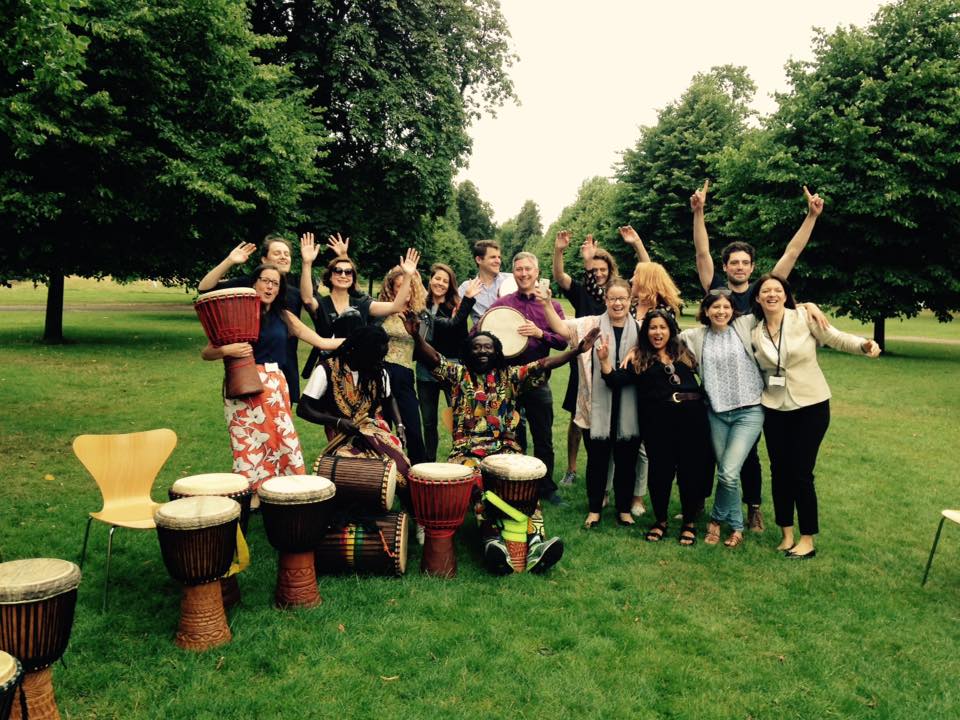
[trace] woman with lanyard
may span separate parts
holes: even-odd
[[[817,345],[823,344],[848,353],[877,357],[881,351],[875,342],[833,328],[823,329],[810,316],[806,308],[797,306],[787,281],[769,273],[758,278],[752,303],[754,316],[759,322],[752,332],[753,351],[766,380],[761,400],[765,410],[764,435],[771,466],[771,480],[776,522],[782,532],[782,540],[778,547],[790,559],[809,559],[815,557],[814,537],[819,531],[817,497],[814,482],[814,471],[819,447],[829,425],[829,400],[831,393],[817,361]],[[794,510],[800,532],[800,540],[794,540]]]
[[[482,282],[476,277],[466,283],[463,298],[459,296],[456,275],[451,267],[443,263],[435,263],[430,267],[429,294],[426,310],[420,315],[424,333],[424,339],[446,358],[456,361],[463,343],[467,336],[467,320],[474,305],[476,296],[482,288]],[[438,408],[441,385],[421,362],[416,362],[416,380],[426,457],[427,461],[435,462],[438,443]],[[443,388],[448,406],[450,406],[450,389]]]
[[[679,331],[672,314],[660,308],[648,311],[640,328],[636,357],[627,367],[615,369],[610,357],[601,358],[602,378],[611,388],[636,384],[641,434],[649,461],[649,489],[655,521],[646,534],[646,541],[657,542],[663,538],[668,528],[668,505],[675,475],[679,486],[683,524],[679,537],[680,545],[691,546],[696,542],[696,518],[702,506],[703,490],[712,472],[712,454],[703,395],[694,371],[695,358],[679,341]]]
[[[589,512],[583,526],[590,530],[600,522],[611,454],[614,462],[614,493],[618,524],[628,526],[634,524],[631,508],[636,461],[640,443],[635,385],[609,387],[601,379],[601,363],[612,354],[618,364],[638,342],[637,322],[629,316],[630,298],[630,284],[621,278],[615,278],[607,284],[605,295],[606,313],[564,320],[556,314],[545,291],[538,287],[536,293],[543,306],[551,330],[567,338],[569,345],[576,346],[593,328],[599,328],[600,335],[593,352],[580,354],[577,359],[579,378],[574,422],[581,428],[587,453],[586,483]]]
[[[343,341],[319,337],[284,307],[286,293],[285,278],[275,265],[263,264],[254,269],[251,279],[260,301],[261,315],[259,336],[255,344],[233,343],[218,347],[208,344],[201,353],[204,360],[212,361],[230,357],[254,357],[264,389],[260,394],[240,399],[224,398],[225,412],[234,456],[233,471],[247,477],[255,490],[268,477],[305,473],[304,461],[298,437],[291,418],[291,406],[287,382],[281,370],[286,361],[288,335],[293,335],[322,350],[335,350]]]

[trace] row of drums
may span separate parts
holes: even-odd
[[[321,601],[315,576],[319,573],[354,572],[400,576],[406,570],[408,514],[391,511],[398,477],[392,460],[322,456],[313,467],[317,475],[282,476],[266,480],[257,491],[267,539],[279,554],[274,602],[279,607],[313,607]],[[160,552],[170,576],[182,586],[180,618],[174,642],[186,650],[207,650],[232,640],[224,609],[240,600],[236,574],[249,560],[245,540],[252,496],[246,477],[230,474],[208,474],[181,478],[170,489],[171,501],[160,506],[155,515]],[[65,653],[71,630],[81,573],[76,564],[62,559],[38,558],[0,563],[0,720],[28,716],[34,720],[59,719],[52,683],[51,665]],[[469,467],[445,463],[427,463],[413,466],[408,475],[411,506],[426,535],[420,570],[434,576],[451,577],[457,572],[453,535],[462,523],[479,476]],[[498,456],[481,465],[483,480],[529,513],[536,504],[537,480],[523,465],[536,459],[523,456]]]

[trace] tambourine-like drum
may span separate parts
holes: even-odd
[[[227,643],[233,638],[225,616],[219,579],[229,571],[235,552],[240,505],[232,499],[214,496],[198,496],[178,499],[160,506],[154,516],[163,561],[172,578],[183,586],[180,619],[175,638],[176,645],[184,649],[201,651]]]
[[[408,515],[403,512],[388,512],[381,516],[358,519],[341,527],[331,527],[315,550],[315,566],[317,574],[357,573],[384,576],[401,576],[406,572]]]
[[[9,720],[14,701],[18,695],[23,699],[22,693],[18,693],[23,675],[22,665],[16,658],[0,650],[0,720]],[[22,711],[22,707],[17,709]]]
[[[386,459],[329,455],[320,455],[313,465],[313,474],[331,479],[336,487],[336,495],[335,504],[341,508],[349,508],[376,513],[389,511],[393,505],[397,483],[397,474],[396,465],[393,460]]]
[[[194,303],[195,310],[211,344],[217,347],[233,343],[255,343],[259,337],[260,323],[260,301],[255,289],[242,287],[216,290],[200,295]],[[253,355],[243,358],[224,358],[226,378],[225,395],[229,398],[240,398],[263,393],[263,388]]]
[[[333,507],[330,501],[337,491],[332,481],[324,477],[309,475],[291,475],[269,478],[258,488],[265,530],[269,541],[279,554],[275,601],[278,607],[300,606],[313,607],[322,601],[318,591],[314,561],[314,551],[323,539],[328,529]]]
[[[547,472],[545,464],[539,458],[518,454],[497,454],[485,458],[480,465],[481,472],[485,489],[494,493],[500,498],[528,518],[534,514],[537,508],[540,496],[540,482]],[[527,552],[526,523],[516,524],[516,520],[511,518],[493,503],[485,502],[485,514],[492,519],[501,519],[505,527],[504,541],[510,555],[511,562],[516,572],[525,572]]]
[[[412,503],[417,522],[424,527],[425,535],[421,564],[421,573],[449,578],[455,576],[457,567],[453,536],[457,528],[462,525],[475,482],[473,469],[458,463],[418,463],[411,467],[408,476]]]
[[[38,558],[0,563],[0,649],[18,658],[23,667],[22,691],[26,698],[27,710],[31,720],[60,719],[54,695],[51,665],[64,655],[72,628],[78,588],[81,577],[80,569],[74,563],[60,559]],[[14,705],[12,717],[20,718],[19,707]]]
[[[502,346],[504,357],[511,358],[519,356],[527,348],[528,338],[519,334],[518,329],[522,324],[526,322],[526,318],[518,311],[509,307],[502,306],[492,308],[483,315],[478,322],[479,330],[489,332],[499,339]]]
[[[241,511],[239,519],[240,532],[246,537],[250,511],[250,507],[253,491],[247,478],[242,475],[230,473],[209,473],[184,477],[175,481],[168,492],[170,499],[174,500],[186,497],[205,496],[216,496],[227,497],[236,501],[240,505]],[[239,584],[235,574],[220,579],[224,606],[229,609],[239,603],[241,598]]]

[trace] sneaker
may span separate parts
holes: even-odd
[[[559,493],[555,492],[546,499],[551,504],[558,507],[568,507],[569,505],[560,495]]]
[[[646,508],[642,500],[637,500],[633,502],[630,513],[634,516],[639,517],[646,513]]]
[[[752,505],[748,507],[747,526],[751,532],[762,533],[765,529],[762,512],[759,505]]]
[[[417,524],[415,532],[417,542],[421,546],[423,546],[425,541],[425,531],[422,525]]]
[[[557,536],[544,541],[539,535],[532,535],[528,543],[528,551],[526,567],[527,572],[538,574],[544,573],[557,563],[562,557],[564,549],[562,540]]]
[[[574,484],[576,477],[576,472],[568,470],[563,477],[560,482],[561,485],[570,486]]]
[[[484,564],[489,572],[495,575],[501,576],[510,574],[514,571],[510,561],[510,557],[507,549],[501,538],[496,537],[486,539],[484,543],[483,558]]]

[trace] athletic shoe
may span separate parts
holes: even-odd
[[[562,540],[557,536],[544,541],[540,536],[535,534],[530,539],[528,543],[528,551],[526,567],[527,571],[536,574],[540,574],[547,571],[561,559],[564,549]]]
[[[560,482],[561,485],[569,486],[573,485],[576,479],[576,472],[568,470],[563,477]]]
[[[764,532],[765,528],[763,517],[760,506],[758,505],[752,505],[748,507],[747,526],[751,532],[761,533]]]
[[[514,571],[510,561],[510,556],[504,543],[500,537],[492,537],[484,541],[483,561],[488,571],[495,575],[506,575],[510,574]]]

